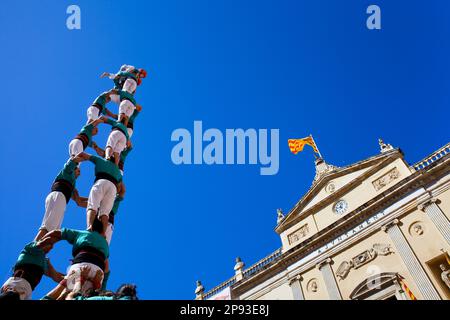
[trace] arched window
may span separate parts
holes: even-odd
[[[366,279],[357,286],[350,295],[350,299],[355,300],[408,300],[410,299],[405,293],[400,282],[401,277],[396,273],[382,273],[370,277]]]

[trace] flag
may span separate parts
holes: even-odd
[[[309,145],[313,148],[314,152],[319,153],[316,145],[312,136],[310,136],[300,139],[289,139],[288,142],[289,147],[292,153],[295,154],[302,151],[305,145]]]
[[[397,274],[397,277],[400,284],[402,288],[409,298],[411,300],[417,300],[417,299],[407,285],[403,277]]]

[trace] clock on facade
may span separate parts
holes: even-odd
[[[341,199],[342,200],[337,201],[334,206],[334,212],[338,214],[342,214],[346,212],[348,208],[348,204],[345,200]]]

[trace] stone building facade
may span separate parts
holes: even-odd
[[[235,269],[235,276],[206,293],[199,281],[196,290],[196,299],[273,300],[316,300],[321,299],[348,300],[353,299],[446,300],[450,298],[450,142],[413,166],[407,163],[401,150],[396,149],[380,140],[380,154],[344,167],[333,166],[320,159],[316,159],[316,175],[310,189],[285,216],[279,209],[276,230],[281,239],[282,247],[247,269],[238,257]]]

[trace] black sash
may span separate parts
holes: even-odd
[[[84,151],[87,147],[89,142],[89,139],[87,135],[83,133],[81,133],[77,135],[74,139],[76,139],[81,140],[81,141],[83,145],[83,149]]]
[[[44,273],[44,271],[40,266],[32,264],[24,264],[16,266],[15,265],[14,271],[14,275],[12,276],[22,278],[28,281],[32,289],[33,290],[34,290],[41,280]]]
[[[103,253],[96,249],[95,248],[86,246],[86,247],[79,248],[79,250],[78,251],[74,253],[74,258],[72,261],[72,265],[79,263],[91,263],[97,266],[103,270],[104,272],[105,268],[105,258],[106,258]]]
[[[74,189],[74,187],[71,183],[66,180],[62,179],[58,179],[60,180],[55,180],[52,185],[51,189],[52,193],[53,191],[57,191],[62,192],[65,197],[66,201],[66,205],[70,200]]]
[[[96,177],[94,183],[101,179],[103,179],[107,180],[111,182],[115,185],[116,185],[116,187],[119,182],[112,176],[106,173],[102,172],[97,174],[96,173]]]

